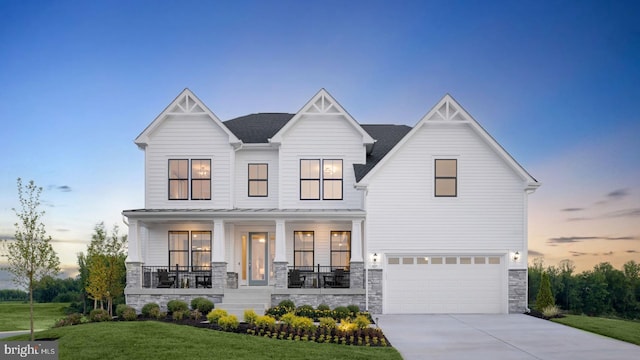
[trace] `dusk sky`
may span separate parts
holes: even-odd
[[[414,125],[448,92],[542,185],[529,199],[529,258],[543,257],[546,264],[556,265],[561,259],[571,259],[580,272],[606,260],[619,267],[631,258],[640,262],[640,1],[634,1],[200,1],[40,1],[0,0],[0,239],[13,238],[16,217],[11,208],[18,206],[16,179],[33,180],[44,189],[42,197],[46,228],[67,271],[74,270],[77,252],[85,251],[96,223],[104,221],[108,228],[117,223],[126,234],[120,211],[143,207],[143,155],[132,140],[187,86],[222,120],[258,112],[296,112],[321,88],[327,89],[358,122]]]

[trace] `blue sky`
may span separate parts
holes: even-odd
[[[0,238],[13,236],[15,217],[10,208],[17,206],[16,178],[31,179],[44,188],[43,196],[46,224],[64,263],[72,266],[77,252],[85,249],[95,223],[121,224],[121,210],[143,207],[143,153],[131,142],[183,88],[189,87],[223,120],[255,112],[295,112],[321,88],[326,88],[360,123],[392,123],[414,125],[446,92],[454,96],[543,186],[530,199],[530,248],[552,265],[565,258],[573,260],[581,270],[601,261],[610,261],[617,266],[630,259],[640,260],[640,122],[637,108],[640,98],[640,4],[635,1],[330,1],[318,2],[284,1],[33,1],[4,0],[0,2],[0,141]]]

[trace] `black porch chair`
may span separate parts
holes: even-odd
[[[158,274],[158,283],[157,288],[170,288],[174,286],[175,284],[175,275],[170,275],[167,269],[158,269],[157,276]]]
[[[345,285],[345,276],[344,269],[335,269],[331,275],[324,275],[324,287],[339,288],[348,287],[346,286]]]
[[[296,269],[293,269],[289,271],[288,278],[288,287],[291,288],[302,288],[304,285],[306,278],[306,276],[304,276],[300,275],[300,270]]]

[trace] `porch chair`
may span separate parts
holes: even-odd
[[[197,289],[200,285],[201,286],[205,288],[211,288],[212,286],[211,275],[196,275],[196,287]]]
[[[175,282],[175,276],[169,274],[168,270],[164,269],[158,269],[158,283],[157,288],[171,288],[174,286]]]
[[[324,275],[324,287],[339,288],[346,287],[344,279],[345,275],[344,273],[344,269],[335,269],[331,275]]]
[[[300,270],[296,269],[293,269],[289,271],[288,282],[288,287],[291,288],[302,288],[304,285],[306,278],[306,276],[304,276],[300,275]]]

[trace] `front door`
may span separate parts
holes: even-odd
[[[268,285],[268,276],[269,272],[268,265],[268,233],[264,232],[258,232],[254,233],[249,233],[249,255],[248,253],[249,261],[248,265],[249,267],[249,286],[263,286]]]

